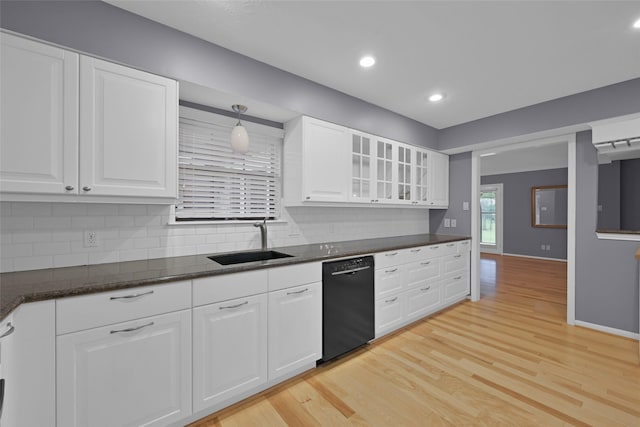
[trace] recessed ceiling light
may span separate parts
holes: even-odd
[[[640,29],[640,18],[636,20],[633,25],[633,28],[638,29]]]
[[[374,60],[376,59],[371,56],[365,56],[360,59],[359,63],[361,67],[368,68],[374,65],[376,61]]]
[[[442,100],[444,97],[444,95],[440,93],[435,93],[429,97],[429,101],[433,102],[437,102]]]

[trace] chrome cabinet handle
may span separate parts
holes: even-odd
[[[123,333],[134,332],[147,327],[155,325],[154,324],[154,322],[150,322],[147,324],[136,327],[128,328],[120,330],[112,330],[111,329],[110,334]]]
[[[416,253],[421,251],[421,248],[417,248],[419,249],[411,249],[410,252],[412,252]]]
[[[419,289],[422,291],[427,291],[431,289],[431,286],[428,286],[424,288]]]
[[[366,270],[372,267],[369,266],[365,266],[361,267],[355,268],[348,270],[339,271],[333,272],[331,274],[332,276],[341,275],[352,275],[356,273],[357,272],[365,270]]]
[[[70,191],[74,190],[74,187],[70,185],[68,185],[64,188],[68,191]]]
[[[431,264],[431,261],[426,261],[428,262],[422,262],[421,265],[426,265],[424,266],[429,265]]]
[[[86,186],[85,185],[82,189],[84,190],[82,191],[88,192],[92,190],[92,187]]]
[[[287,292],[286,294],[288,295],[292,295],[301,294],[308,291],[310,289],[306,288],[305,289],[298,291]]]
[[[13,326],[11,322],[6,323],[7,329],[1,336],[0,334],[0,339],[3,338],[4,338],[10,335],[15,331],[15,327]]]
[[[398,252],[395,252],[391,253],[386,253],[385,256],[394,256],[398,254]]]
[[[397,268],[392,268],[394,269],[386,270],[385,269],[385,273],[392,273],[397,271],[399,269]]]
[[[223,306],[219,307],[220,310],[227,309],[232,309],[237,308],[244,305],[248,304],[248,301],[245,301],[245,302],[230,306]]]
[[[131,299],[138,298],[143,296],[152,294],[155,292],[152,290],[147,292],[136,294],[126,295],[124,296],[110,297],[110,300]]]
[[[448,247],[452,247],[456,245],[452,243],[450,244],[445,245]]]
[[[433,250],[439,249],[439,246],[431,246],[430,249]]]
[[[385,303],[390,303],[395,302],[398,298],[399,297],[395,297],[389,300],[385,300]]]
[[[455,255],[454,258],[460,258],[461,257],[460,253],[459,255]]]
[[[459,280],[463,277],[461,276],[456,276],[458,277],[454,277],[454,280]]]

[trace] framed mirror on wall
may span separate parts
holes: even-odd
[[[567,229],[567,211],[568,189],[567,185],[558,185],[556,186],[535,186],[531,188],[531,226],[538,228],[550,228]]]

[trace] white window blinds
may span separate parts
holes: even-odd
[[[237,154],[230,149],[230,133],[237,120],[227,117],[188,108],[181,107],[179,129],[179,198],[175,211],[175,221],[201,221],[274,219],[278,217],[280,212],[281,186],[281,155],[283,130],[243,121],[249,135],[250,147],[246,154]]]

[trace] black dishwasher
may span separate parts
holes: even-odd
[[[374,261],[372,256],[365,256],[356,258],[323,263],[323,354],[322,361],[328,361],[366,343],[374,338]]]

